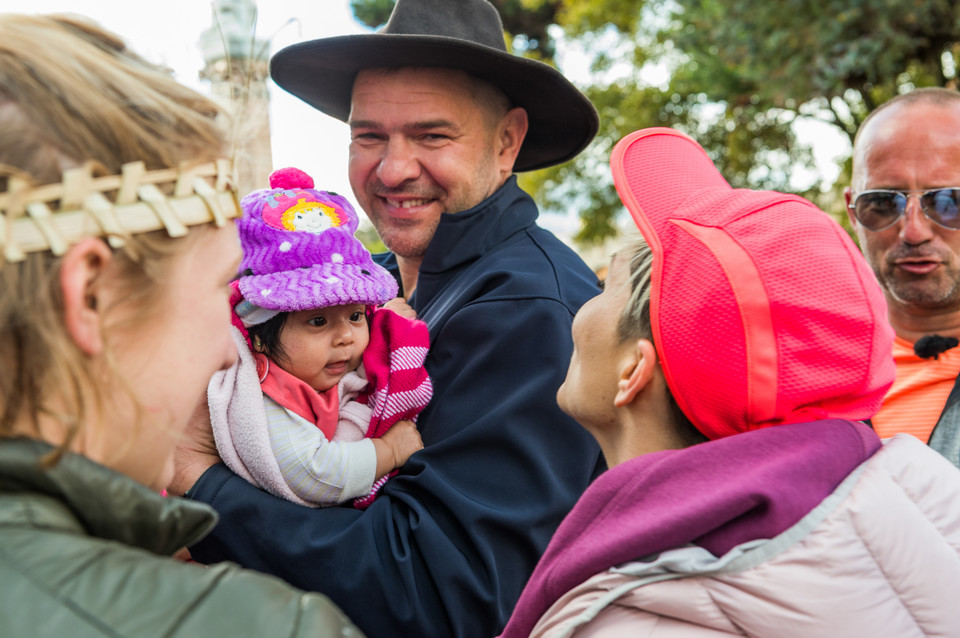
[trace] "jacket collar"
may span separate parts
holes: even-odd
[[[533,224],[539,215],[533,199],[518,186],[516,176],[511,176],[498,190],[475,207],[452,214],[443,214],[427,250],[420,268],[420,273],[436,274],[447,271],[477,259],[514,234]]]
[[[823,500],[859,465],[871,457],[882,445],[876,435],[868,426],[841,419],[784,425],[734,435],[679,450],[665,450],[644,455],[618,465],[599,477],[587,490],[561,524],[524,589],[501,638],[526,635],[549,606],[573,587],[605,569],[690,543],[704,548],[718,558],[740,543],[762,538],[773,538],[800,520]]]
[[[85,532],[95,537],[112,540],[163,555],[169,555],[182,547],[192,544],[207,534],[216,523],[217,514],[206,505],[177,498],[166,498],[131,479],[77,454],[67,453],[53,467],[41,468],[42,458],[55,449],[46,443],[29,439],[0,440],[0,494],[22,492],[45,495],[60,502],[75,520],[63,516],[55,517],[51,525],[62,528],[73,528],[78,522]],[[24,518],[0,506],[0,523]]]

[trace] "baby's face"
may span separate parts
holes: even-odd
[[[333,387],[349,372],[357,369],[361,362],[362,354],[369,342],[369,331],[364,306],[360,304],[350,304],[302,311],[292,312],[285,323],[280,335],[281,345],[287,356],[286,360],[276,362],[281,368],[308,384],[320,393]]]

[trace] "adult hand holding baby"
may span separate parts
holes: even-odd
[[[175,495],[183,495],[193,486],[206,470],[222,461],[217,451],[211,425],[209,411],[206,401],[202,401],[197,407],[178,442],[174,454],[174,476],[167,488],[168,492]]]

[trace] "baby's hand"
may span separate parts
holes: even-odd
[[[417,317],[416,311],[410,306],[407,303],[405,299],[401,297],[397,297],[387,302],[383,305],[383,308],[389,309],[406,318],[411,319],[416,319]]]
[[[377,470],[376,479],[384,476],[393,470],[403,465],[413,453],[423,448],[421,437],[413,421],[398,421],[380,439],[373,439],[377,454]]]

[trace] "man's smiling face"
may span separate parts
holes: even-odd
[[[513,158],[504,159],[499,152],[497,133],[507,105],[490,104],[489,93],[480,82],[457,70],[422,68],[404,68],[397,70],[366,70],[359,73],[354,84],[350,119],[351,135],[349,174],[355,196],[389,249],[404,258],[415,259],[423,256],[443,213],[456,213],[476,206],[500,187],[512,169]]]

